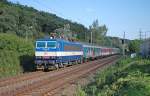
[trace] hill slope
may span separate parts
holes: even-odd
[[[60,28],[64,26],[64,24],[69,24],[70,26],[71,31],[72,31],[77,34],[78,34],[78,40],[84,38],[83,32],[87,32],[88,29],[82,25],[75,22],[72,22],[70,21],[59,17],[54,14],[44,12],[40,11],[37,10],[31,7],[29,7],[17,4],[14,4],[10,2],[7,2],[7,0],[1,0],[0,3],[0,33],[12,33],[22,37],[26,37],[27,36],[30,38],[37,38],[42,36],[45,34],[50,34],[51,31],[52,33],[55,29]],[[77,33],[81,33],[79,34]]]

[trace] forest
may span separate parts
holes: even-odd
[[[1,0],[0,3],[0,33],[10,33],[15,34],[20,37],[27,38],[35,39],[41,37],[45,36],[45,35],[49,34],[55,30],[56,29],[61,28],[65,25],[63,24],[69,24],[70,26],[70,30],[74,32],[76,34],[86,32],[88,32],[88,29],[82,25],[75,22],[72,22],[70,21],[57,16],[54,14],[49,13],[41,11],[39,11],[31,7],[29,7],[22,5],[18,4],[14,4],[5,0]],[[76,37],[78,37],[78,39],[82,39],[84,35],[80,34]]]

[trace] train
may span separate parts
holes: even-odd
[[[118,54],[120,53],[120,52],[119,48],[112,48],[108,47],[96,46],[90,44],[86,44],[78,42],[74,42],[61,39],[58,39],[48,38],[46,39],[40,39],[36,40],[35,45],[35,59],[36,69],[40,69],[47,70],[50,68],[59,68],[74,64],[86,62],[90,60],[92,60],[100,58],[107,56]]]

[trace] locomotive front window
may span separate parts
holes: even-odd
[[[56,48],[56,42],[47,42],[47,47],[50,48]]]
[[[46,44],[45,42],[37,42],[37,47],[42,48],[44,48]]]

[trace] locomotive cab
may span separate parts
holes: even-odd
[[[47,39],[49,40],[38,40],[36,41],[35,56],[35,62],[37,69],[46,69],[50,66],[53,66],[55,63],[56,57],[57,59],[57,55],[56,51],[59,50],[58,43],[56,40],[52,39]]]

